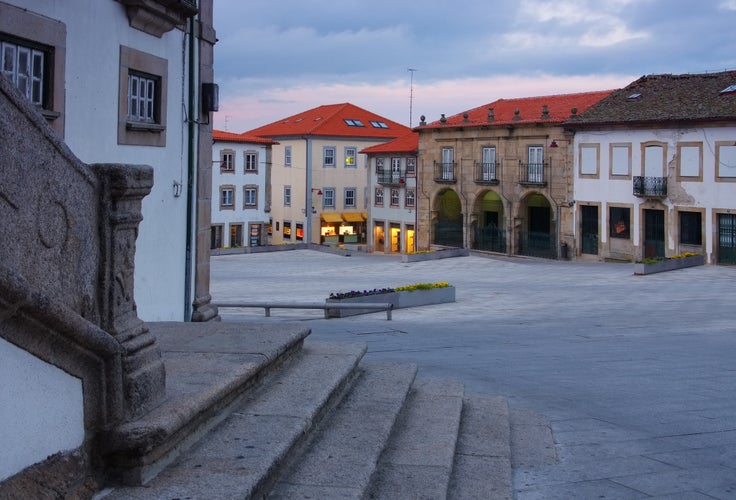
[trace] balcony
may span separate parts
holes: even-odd
[[[500,167],[499,163],[491,163],[475,162],[475,174],[474,179],[476,184],[483,185],[499,185],[499,180],[498,175],[500,172]]]
[[[401,186],[405,185],[405,181],[406,177],[405,171],[378,170],[377,175],[377,183],[386,186]]]
[[[634,196],[646,198],[665,198],[667,195],[667,177],[653,177],[635,176],[633,179],[633,192]]]
[[[550,163],[525,163],[519,162],[519,184],[526,186],[546,186],[547,182],[546,177],[550,167]]]
[[[435,182],[440,183],[457,183],[456,172],[456,162],[438,162],[434,161],[434,178]]]

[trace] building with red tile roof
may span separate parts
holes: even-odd
[[[564,123],[582,113],[613,91],[601,91],[497,100],[482,106],[428,123],[423,116],[416,130],[419,134],[418,183],[421,187],[418,199],[418,249],[426,249],[433,245],[461,247],[507,254],[518,254],[554,258],[565,255],[567,243],[574,233],[572,211],[572,159],[571,135],[565,131]]]
[[[417,182],[416,169],[419,141],[419,134],[414,131],[388,142],[360,150],[368,156],[370,186],[368,191],[371,196],[368,225],[370,229],[367,244],[371,251],[389,253],[410,253],[415,251]]]
[[[270,216],[270,235],[272,243],[311,243],[333,245],[365,245],[367,241],[368,183],[368,164],[363,149],[390,141],[411,132],[408,127],[349,103],[319,106],[248,131],[248,135],[272,139],[279,143],[273,146],[272,179],[273,201]]]

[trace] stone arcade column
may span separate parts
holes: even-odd
[[[141,210],[142,199],[149,193],[153,185],[153,171],[151,167],[138,165],[98,164],[92,166],[100,182],[101,244],[101,266],[99,307],[101,328],[113,336],[124,349],[122,364],[126,420],[145,413],[160,402],[165,394],[165,370],[155,337],[138,316],[133,294],[135,247],[139,224],[142,219]]]

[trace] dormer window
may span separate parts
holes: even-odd
[[[720,91],[720,94],[725,94],[736,93],[736,84],[735,84],[727,87]]]

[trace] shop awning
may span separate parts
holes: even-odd
[[[333,223],[343,222],[343,220],[342,216],[338,213],[321,213],[321,218],[324,222]]]
[[[344,212],[341,217],[347,222],[363,222],[367,219],[365,212]]]

